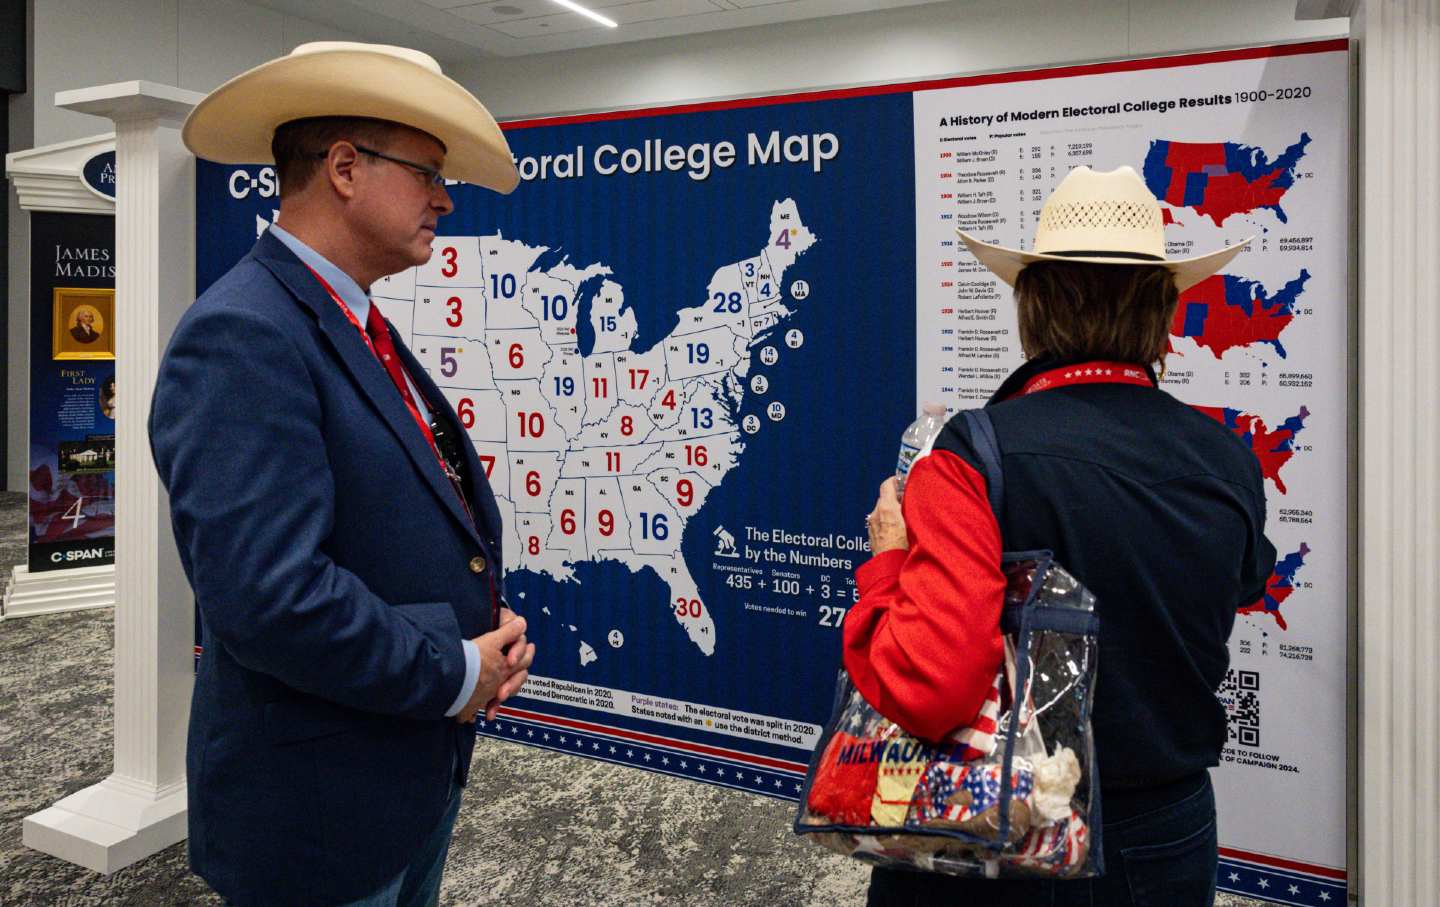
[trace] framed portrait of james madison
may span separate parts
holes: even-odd
[[[53,327],[52,338],[53,360],[98,360],[115,358],[114,320],[114,288],[62,288],[53,289]]]

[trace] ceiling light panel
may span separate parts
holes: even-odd
[[[640,0],[633,2],[610,5],[592,4],[592,8],[596,9],[622,26],[635,23],[703,15],[728,11],[711,0]],[[563,13],[556,15],[489,24],[494,29],[515,38],[530,38],[593,29],[604,29],[602,25],[576,13]]]
[[[489,0],[479,3],[474,0],[453,0],[459,4],[448,8],[449,13],[478,24],[487,25],[524,19],[549,18],[572,15],[549,0]],[[606,8],[622,5],[630,0],[591,0],[584,5],[612,19],[614,15]],[[451,2],[451,0],[426,0],[426,2]]]

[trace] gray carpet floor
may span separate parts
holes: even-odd
[[[863,904],[868,868],[822,851],[791,834],[792,804],[649,772],[482,738],[447,863],[441,902],[447,905],[505,903],[550,904],[821,905]],[[184,842],[109,876],[102,876],[26,848],[21,844],[22,818],[102,779],[111,771],[112,617],[109,609],[0,621],[0,905],[192,905],[221,903],[204,883],[188,871]],[[0,492],[0,567],[6,570],[24,559],[24,496]],[[1221,907],[1258,906],[1259,902],[1221,895]]]

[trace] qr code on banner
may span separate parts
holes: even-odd
[[[1232,668],[1228,670],[1218,692],[1218,696],[1227,709],[1228,741],[1249,747],[1258,747],[1260,743],[1260,722],[1261,718],[1259,692],[1260,686],[1260,676],[1258,671],[1237,670]]]

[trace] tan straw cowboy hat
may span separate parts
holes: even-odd
[[[293,120],[326,116],[364,117],[395,122],[423,131],[440,141],[446,148],[445,176],[509,194],[520,181],[506,139],[489,112],[471,92],[443,74],[436,60],[422,52],[394,46],[348,42],[313,42],[296,47],[290,54],[242,73],[211,92],[190,113],[181,131],[184,144],[200,158],[227,164],[273,163],[270,145],[276,127]]]
[[[1237,244],[1202,256],[1178,260],[1165,258],[1164,226],[1159,203],[1132,167],[1123,166],[1109,172],[1097,172],[1084,165],[1071,171],[1044,203],[1031,252],[984,243],[961,230],[958,234],[978,260],[1012,287],[1022,268],[1037,261],[1064,261],[1122,265],[1160,265],[1172,272],[1177,288],[1183,291],[1217,272],[1249,244],[1253,236]]]

